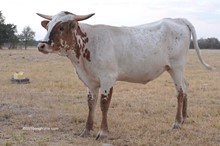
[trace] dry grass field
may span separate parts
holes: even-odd
[[[0,50],[0,146],[102,146],[107,143],[113,146],[220,146],[220,51],[214,50],[203,50],[202,54],[206,62],[217,68],[213,71],[208,71],[201,65],[194,50],[189,50],[188,62],[186,68],[186,77],[190,85],[188,103],[188,111],[189,117],[180,130],[170,130],[175,118],[177,101],[175,95],[175,91],[173,83],[167,72],[155,80],[145,85],[121,82],[117,82],[114,88],[113,96],[109,111],[109,124],[110,134],[108,139],[101,141],[95,141],[95,136],[99,129],[101,114],[99,106],[97,105],[94,129],[91,136],[87,138],[78,137],[84,127],[88,112],[87,103],[87,94],[86,89],[75,73],[74,69],[70,61],[66,58],[53,54],[45,55],[37,51],[37,49],[31,49],[27,50]],[[15,71],[24,71],[26,76],[31,80],[31,84],[11,84],[10,79]]]

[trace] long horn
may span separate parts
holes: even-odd
[[[48,15],[41,14],[39,13],[35,13],[38,15],[41,17],[42,17],[48,20],[52,20],[52,16]]]
[[[74,20],[79,21],[85,20],[89,18],[95,14],[96,13],[91,13],[93,14],[83,15],[75,15]]]

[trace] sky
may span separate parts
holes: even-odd
[[[39,17],[36,13],[40,13],[50,15],[54,15],[62,11],[68,11],[80,15],[95,13],[94,16],[82,22],[94,25],[97,24],[103,24],[117,26],[133,26],[142,24],[149,23],[159,20],[163,18],[186,18],[195,26],[198,38],[203,38],[214,37],[220,39],[220,0],[58,0],[2,0],[0,6],[0,10],[5,18],[5,23],[11,23],[16,25],[18,33],[22,33],[21,32],[25,26],[30,26],[35,33],[35,40],[42,40],[46,34],[46,30],[40,24],[43,18]]]

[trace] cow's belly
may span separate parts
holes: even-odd
[[[145,68],[135,68],[131,70],[132,69],[125,70],[120,72],[120,73],[117,80],[119,81],[123,81],[135,83],[139,83],[146,84],[148,82],[153,80],[159,76],[166,70],[167,70],[168,66],[169,65],[163,65],[165,66],[156,67],[148,68],[150,67],[143,69]]]

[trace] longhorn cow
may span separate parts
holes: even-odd
[[[194,46],[200,61],[208,70],[212,68],[204,62],[200,54],[200,50],[197,42],[197,38],[194,26],[187,19],[163,19],[153,23],[130,27],[117,27],[105,25],[91,25],[78,22],[87,19],[95,14],[83,15],[77,15],[64,11],[63,11],[53,16],[36,13],[40,16],[48,20],[41,21],[42,26],[47,29],[47,33],[45,37],[38,45],[39,51],[43,53],[56,53],[68,57],[74,66],[79,79],[83,82],[88,89],[88,103],[89,111],[85,129],[80,136],[88,136],[93,127],[94,113],[99,92],[101,92],[101,96],[100,103],[102,114],[101,128],[97,135],[96,139],[101,139],[107,137],[108,133],[107,115],[112,95],[114,85],[116,81],[122,81],[145,84],[161,75],[163,72],[167,71],[171,76],[174,82],[177,93],[177,112],[173,128],[180,128],[181,124],[186,120],[187,114],[187,103],[188,83],[185,78],[184,73],[184,67],[186,63],[186,59],[190,44],[191,36],[192,36]]]

